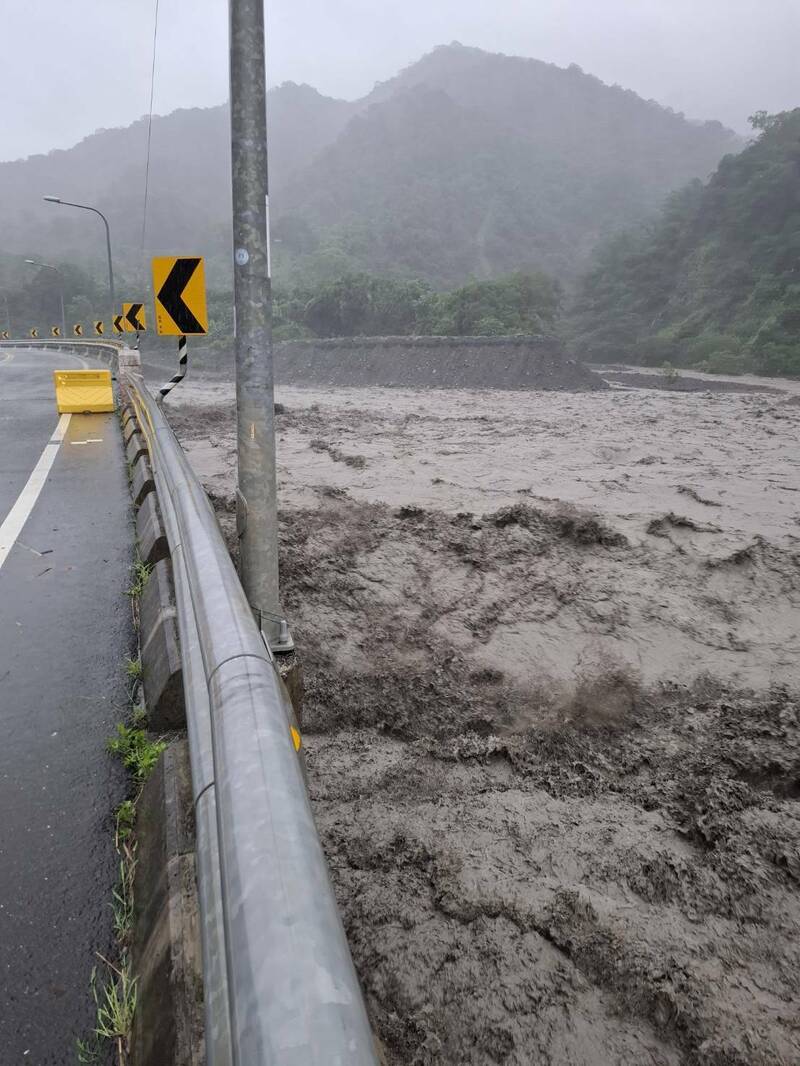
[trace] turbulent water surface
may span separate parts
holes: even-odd
[[[412,1064],[771,1064],[800,1062],[797,1018],[800,905],[798,691],[800,679],[800,482],[796,465],[800,396],[797,384],[748,380],[739,392],[717,379],[677,382],[615,370],[612,390],[596,393],[282,388],[278,424],[284,598],[304,663],[309,774],[315,809],[355,958],[388,1064]],[[169,413],[233,543],[234,437],[230,386],[201,382],[176,393]]]

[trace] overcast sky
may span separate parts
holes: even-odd
[[[747,116],[757,109],[776,111],[800,105],[798,46],[800,39],[800,0],[267,0],[269,83],[287,80],[310,83],[329,95],[356,98],[437,44],[458,41],[496,51],[534,57],[566,66],[573,62],[610,83],[617,83],[697,118],[716,118],[744,132]],[[148,112],[154,0],[2,0],[2,62],[0,66],[0,158],[9,159],[72,145],[98,128],[125,125]],[[227,96],[227,0],[160,0],[155,109],[161,115],[181,106],[204,106],[222,102]]]

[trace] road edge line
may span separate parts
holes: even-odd
[[[0,569],[3,566],[32,512],[46,481],[67,431],[71,418],[71,414],[62,414],[55,431],[46,445],[28,480],[0,526]]]

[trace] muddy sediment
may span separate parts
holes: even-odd
[[[369,1009],[391,1066],[486,1064],[762,1066],[800,1063],[800,702],[800,489],[792,457],[800,410],[787,394],[669,395],[638,391],[586,395],[522,394],[512,403],[494,394],[283,390],[278,420],[283,590],[306,676],[306,744],[315,813]],[[201,389],[169,415],[208,488],[234,552],[232,407],[225,391]]]
[[[730,393],[765,393],[780,394],[782,389],[766,384],[755,384],[723,378],[716,380],[710,376],[700,377],[688,372],[676,370],[641,372],[602,370],[604,380],[631,388],[661,389],[673,392],[699,392]]]

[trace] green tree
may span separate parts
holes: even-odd
[[[553,326],[561,302],[561,288],[557,282],[542,273],[529,274],[518,272],[493,281],[470,283],[441,298],[443,317],[439,324],[441,331],[459,336],[504,334],[509,335],[535,335]]]
[[[648,225],[607,242],[596,250],[591,270],[584,277],[570,312],[571,347],[578,357],[605,361],[622,360],[660,364],[667,360],[676,364],[757,369],[765,373],[800,374],[800,332],[796,310],[800,270],[800,109],[776,115],[757,112],[750,120],[761,136],[739,156],[726,156],[705,186],[697,181],[669,199],[660,215]]]

